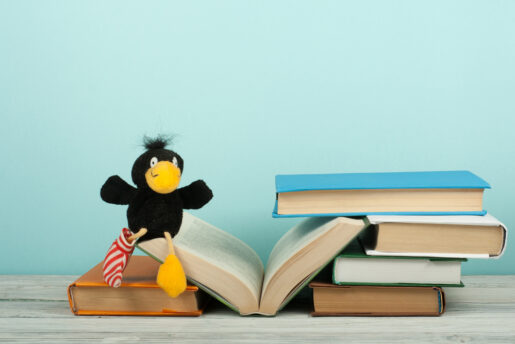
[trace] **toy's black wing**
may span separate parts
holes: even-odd
[[[129,204],[132,199],[136,193],[137,189],[130,185],[121,178],[116,175],[108,178],[102,187],[100,193],[102,200],[108,203],[123,205]]]
[[[203,180],[198,180],[185,187],[178,189],[179,194],[183,202],[183,209],[198,209],[202,207],[206,204],[212,199],[213,195],[212,191],[206,184]]]

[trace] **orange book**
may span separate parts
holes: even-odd
[[[76,315],[105,315],[170,316],[197,316],[201,315],[208,299],[207,295],[195,286],[188,285],[185,291],[175,299],[168,296],[156,283],[156,277],[160,264],[150,257],[144,256],[132,256],[124,272],[121,286],[114,289],[103,281],[102,266],[102,261],[74,282],[68,286],[68,296],[71,310]]]

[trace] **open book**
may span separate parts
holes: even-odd
[[[299,290],[303,287],[349,243],[358,235],[365,225],[363,221],[341,217],[337,218],[309,218],[291,229],[278,241],[272,251],[265,270],[258,255],[246,244],[229,234],[185,212],[180,232],[174,239],[176,254],[181,261],[186,274],[190,281],[242,315],[255,314],[274,315],[292,299]],[[140,249],[162,263],[169,253],[165,238],[158,238],[137,244]]]

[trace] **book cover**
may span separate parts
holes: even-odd
[[[188,285],[186,291],[176,298],[169,297],[155,282],[160,264],[150,257],[144,256],[132,256],[125,270],[121,286],[117,288],[113,288],[103,281],[102,261],[67,287],[67,293],[71,311],[76,315],[124,315],[147,316],[200,316],[208,300],[207,296],[195,285]]]
[[[347,285],[343,286],[318,282],[313,282],[309,285],[313,290],[313,297],[314,311],[310,314],[313,316],[439,316],[445,311],[445,297],[442,288],[438,287],[418,287],[372,286],[351,286]]]
[[[358,239],[356,239],[339,255],[335,259],[333,264],[332,279],[333,284],[344,285],[400,286],[424,286],[455,287],[464,287],[464,283],[460,281],[461,273],[461,263],[468,259],[441,258],[388,256],[370,256],[366,254]]]
[[[365,240],[364,245],[366,254],[372,256],[387,256],[451,258],[500,258],[505,252],[508,233],[508,228],[491,214],[487,214],[483,216],[408,216],[386,215],[371,215],[366,217],[366,221],[371,225],[363,233],[361,239]],[[392,243],[396,242],[400,249],[394,250],[382,249],[370,243],[381,241],[381,237],[369,235],[384,227],[391,228],[389,233],[397,235],[390,235],[388,241]],[[403,244],[407,239],[412,245]],[[471,247],[459,248],[466,244]],[[426,249],[421,247],[426,245]]]
[[[471,189],[477,188],[482,189],[490,188],[490,185],[480,177],[469,171],[435,171],[413,172],[393,172],[359,173],[317,174],[300,174],[276,175],[276,193],[287,192],[317,190],[346,190],[369,189]]]
[[[315,174],[276,175],[276,191],[277,197],[273,213],[273,217],[350,216],[358,216],[376,214],[421,215],[485,215],[485,211],[481,206],[482,191],[491,187],[488,183],[470,171],[434,171],[430,172],[401,172],[367,173]],[[418,192],[424,197],[422,193],[450,193],[454,191],[477,190],[475,198],[478,204],[468,209],[465,202],[463,207],[431,207],[412,210],[408,207],[383,210],[376,206],[366,210],[353,207],[341,211],[337,207],[325,209],[318,207],[318,211],[310,212],[309,200],[302,203],[293,203],[293,208],[286,211],[281,209],[280,203],[292,205],[293,196],[304,199],[308,196],[312,197],[317,194],[323,199],[334,196],[336,191],[357,195],[354,191],[363,191],[359,194],[372,195],[367,199],[372,199],[379,194],[372,190],[380,190],[394,192],[401,190],[409,191],[422,190]],[[461,192],[460,197],[470,197],[465,193]],[[300,204],[299,212],[292,211]],[[336,202],[343,203],[340,198]],[[305,204],[308,208],[302,209]],[[454,194],[449,197],[456,197]]]

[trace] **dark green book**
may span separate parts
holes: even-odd
[[[333,269],[333,283],[341,285],[370,285],[393,286],[430,286],[453,287],[463,287],[461,280],[461,263],[467,259],[441,258],[415,257],[375,256],[370,256],[366,255],[363,248],[358,240],[354,240],[340,255],[335,258]]]

